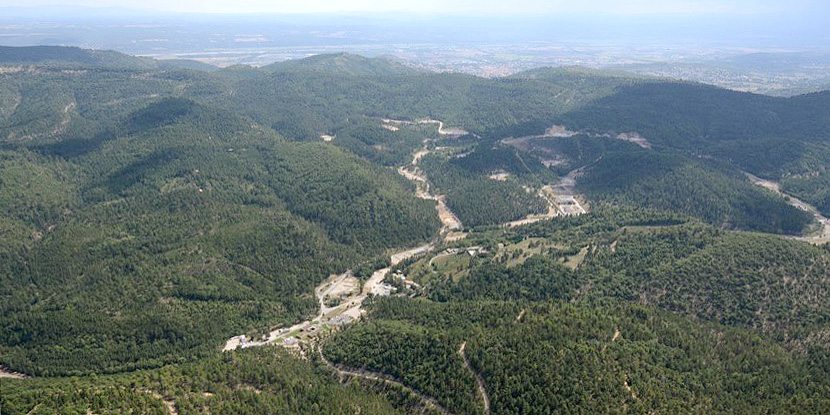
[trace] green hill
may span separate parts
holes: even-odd
[[[424,72],[395,59],[383,56],[374,58],[368,58],[358,55],[347,53],[336,53],[332,54],[323,54],[311,56],[303,59],[289,60],[272,64],[262,67],[262,70],[271,73],[278,73],[293,72],[338,74],[352,76],[379,76],[412,75]]]
[[[3,219],[11,235],[31,235],[22,240],[7,239],[2,284],[4,334],[0,341],[4,363],[37,374],[124,370],[158,365],[215,350],[222,340],[247,329],[267,327],[314,312],[315,303],[306,294],[330,273],[341,272],[394,246],[407,246],[430,237],[438,226],[430,203],[416,200],[401,178],[329,145],[290,143],[270,131],[235,116],[182,99],[165,99],[136,111],[119,123],[124,133],[99,142],[93,150],[60,161],[24,150],[6,151],[3,167]],[[24,179],[33,172],[38,181]]]
[[[163,60],[159,61],[152,59],[132,56],[114,51],[85,49],[74,47],[52,46],[12,47],[0,46],[0,65],[33,65],[38,67],[56,69],[95,69],[118,70],[145,70],[168,69],[191,69],[207,71],[218,69],[211,65],[189,60]]]

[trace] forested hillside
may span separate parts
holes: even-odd
[[[827,92],[788,98],[779,98],[729,91],[701,84],[663,82],[659,83],[648,82],[622,88],[615,94],[602,98],[564,116],[559,120],[574,130],[585,130],[603,133],[610,131],[621,132],[635,131],[648,138],[652,145],[677,149],[691,155],[701,155],[727,161],[742,169],[762,177],[779,177],[790,174],[806,174],[823,168],[828,159],[830,134],[826,109],[830,102],[830,96]]]
[[[423,282],[428,300],[403,298],[382,299],[373,303],[369,321],[338,334],[326,344],[325,355],[344,366],[388,374],[434,396],[457,413],[484,414],[482,399],[476,392],[475,374],[482,378],[492,413],[579,413],[586,411],[608,413],[821,413],[829,408],[826,358],[830,344],[826,343],[829,250],[775,237],[727,232],[688,219],[646,211],[599,208],[596,213],[566,220],[543,222],[513,231],[489,231],[468,242],[491,250],[456,268],[466,253],[430,256],[402,267],[404,274]],[[471,370],[466,370],[459,350],[462,346]]]
[[[695,324],[681,318],[636,305],[614,303],[594,306],[573,305],[557,302],[528,304],[499,302],[431,304],[413,300],[396,299],[379,302],[374,309],[372,322],[339,334],[325,351],[332,359],[347,365],[391,373],[423,391],[429,391],[459,414],[484,414],[482,400],[477,396],[472,372],[480,374],[486,388],[492,413],[504,414],[593,413],[784,413],[819,413],[829,408],[827,379],[813,374],[815,362],[788,354],[783,348],[745,330]],[[367,341],[384,351],[370,355],[360,352]],[[465,369],[458,351],[462,344],[471,369]]]
[[[218,69],[211,65],[195,61],[183,60],[157,60],[132,56],[113,51],[83,49],[75,47],[44,46],[26,47],[14,47],[0,46],[0,62],[5,65],[29,65],[41,69],[88,69],[125,70],[129,71],[155,69],[195,69],[205,71],[210,71]]]
[[[136,413],[166,415],[171,413],[192,414],[341,414],[368,413],[382,415],[404,414],[406,410],[398,410],[381,394],[369,391],[356,385],[341,385],[332,378],[327,370],[317,367],[286,352],[269,348],[211,357],[196,362],[149,371],[87,378],[35,379],[4,383],[2,400],[4,414],[86,414],[90,412],[102,414]],[[392,390],[387,393],[394,397],[397,393]]]
[[[578,182],[581,188],[590,197],[663,210],[680,212],[698,217],[712,224],[728,228],[749,229],[773,233],[797,234],[803,231],[812,220],[812,216],[788,204],[780,197],[751,184],[741,172],[720,163],[691,159],[675,154],[662,154],[645,150],[603,153],[601,158],[585,169]]]
[[[789,194],[828,212],[826,163],[830,158],[828,93],[775,99],[702,85],[575,68],[541,69],[494,79],[418,70],[392,58],[331,54],[257,68],[238,66],[217,70],[188,62],[163,62],[102,51],[49,47],[0,50],[0,180],[0,368],[36,378],[3,380],[2,409],[10,414],[93,413],[508,414],[591,413],[778,413],[830,413],[830,248],[818,233],[823,218],[798,207]],[[250,349],[220,352],[230,338]],[[751,175],[780,182],[761,182],[767,189],[750,182]]]
[[[3,363],[32,374],[106,372],[154,366],[213,351],[233,331],[270,327],[314,312],[315,304],[305,295],[330,273],[340,272],[391,247],[404,246],[429,238],[438,226],[429,202],[415,200],[409,187],[400,177],[329,145],[291,143],[266,128],[223,111],[217,111],[185,99],[162,99],[123,116],[93,140],[46,138],[9,147],[4,152],[2,206],[4,228],[10,237],[4,239],[2,341]]]

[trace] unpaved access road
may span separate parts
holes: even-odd
[[[445,195],[433,195],[430,190],[430,184],[426,175],[418,166],[420,159],[429,154],[428,144],[429,140],[423,140],[423,147],[413,154],[413,158],[409,166],[400,167],[397,172],[416,185],[416,197],[426,200],[431,200],[436,202],[436,209],[442,225],[441,233],[445,234],[451,231],[459,230],[463,228],[461,221],[447,205]]]
[[[239,348],[255,347],[273,343],[280,344],[286,339],[313,326],[320,327],[338,316],[345,315],[355,320],[364,313],[363,303],[367,298],[371,297],[377,286],[381,284],[392,268],[386,267],[375,271],[369,279],[365,282],[362,290],[340,301],[337,305],[330,307],[325,304],[326,294],[340,290],[342,284],[347,283],[349,278],[353,278],[350,271],[342,274],[332,276],[317,287],[315,291],[320,308],[317,316],[311,320],[307,320],[288,327],[279,328],[271,331],[266,337],[258,339],[250,339],[243,335],[234,336],[226,341],[223,351],[230,351]],[[401,262],[414,256],[423,254],[433,249],[434,245],[430,243],[397,252],[390,256],[391,267]]]
[[[547,152],[548,150],[533,147],[531,141],[541,139],[558,139],[569,138],[577,136],[585,136],[593,138],[608,138],[631,142],[645,149],[650,149],[651,145],[649,141],[636,132],[629,132],[617,133],[607,132],[602,134],[585,131],[573,131],[562,125],[553,125],[542,134],[518,137],[510,137],[499,140],[504,144],[512,146],[525,151],[540,150]]]
[[[361,369],[349,368],[334,364],[325,358],[321,349],[319,354],[322,361],[332,370],[342,377],[357,377],[373,381],[381,382],[398,387],[417,397],[425,407],[436,411],[444,415],[452,415],[452,413],[442,406],[432,397],[425,395],[418,391],[400,382],[385,374],[373,372]]]
[[[805,211],[811,213],[820,225],[820,229],[816,232],[810,235],[804,236],[787,236],[787,238],[798,240],[818,245],[830,242],[830,219],[824,216],[812,205],[781,191],[779,183],[769,180],[762,179],[749,173],[745,173],[751,182],[772,191],[785,198],[790,205]]]
[[[315,318],[289,326],[276,329],[257,339],[251,339],[244,335],[237,335],[227,340],[223,348],[226,351],[275,343],[280,344],[287,339],[310,329],[315,331],[339,316],[347,316],[355,320],[365,313],[363,302],[374,294],[392,268],[386,267],[375,271],[365,283],[361,292],[354,293],[333,306],[326,305],[326,297],[333,292],[353,292],[341,286],[347,283],[351,275],[350,271],[332,276],[317,287],[314,292],[318,300],[320,310]],[[436,209],[442,224],[441,235],[445,237],[452,236],[456,239],[463,239],[464,234],[456,231],[462,229],[462,223],[446,204],[445,195],[433,195],[430,191],[429,182],[424,172],[419,169],[418,164],[421,158],[430,153],[428,139],[423,141],[423,147],[415,152],[409,165],[397,169],[399,173],[416,185],[416,196],[423,199],[433,200],[437,202]],[[564,213],[555,203],[556,193],[552,186],[544,186],[539,193],[550,205],[547,213],[536,215],[531,215],[521,220],[508,223],[502,226],[518,226],[554,217]],[[393,253],[390,257],[391,267],[409,258],[427,253],[435,248],[435,243],[432,242]],[[439,123],[439,134],[455,134],[454,130],[442,132],[443,122],[429,119],[415,122],[392,120],[384,120],[384,122],[409,124],[422,123]],[[573,183],[572,174],[563,179],[567,190],[568,183]],[[576,202],[576,207],[584,213],[584,209]]]
[[[438,132],[440,135],[455,136],[460,136],[465,135],[470,133],[463,129],[456,127],[452,127],[444,128],[444,123],[441,121],[428,118],[419,120],[415,121],[398,120],[390,119],[382,119],[382,122],[387,125],[394,124],[408,125],[425,124],[438,124]]]
[[[365,312],[362,306],[364,301],[375,293],[377,288],[383,281],[392,268],[386,267],[375,271],[365,283],[361,292],[354,293],[333,306],[326,306],[326,297],[331,293],[344,291],[343,286],[351,276],[350,270],[338,275],[334,275],[319,285],[314,291],[319,303],[320,310],[317,316],[311,320],[304,321],[288,327],[279,328],[258,339],[250,339],[245,335],[237,335],[227,340],[223,348],[226,351],[275,343],[283,343],[285,340],[309,329],[316,330],[333,319],[343,315],[356,319]],[[462,224],[455,214],[447,207],[444,195],[431,195],[427,178],[418,167],[418,163],[423,156],[429,154],[428,144],[430,140],[424,140],[422,149],[415,152],[409,165],[398,170],[400,174],[416,184],[416,197],[437,201],[436,209],[442,224],[441,235],[463,228]],[[392,266],[414,256],[423,254],[435,248],[433,243],[429,243],[393,253],[389,258]],[[442,121],[428,119],[415,122],[392,120],[384,120],[385,123],[414,124],[437,123],[440,134],[453,135],[458,134],[458,129],[444,130]]]
[[[462,363],[465,369],[466,369],[473,375],[476,380],[477,384],[477,389],[482,401],[485,412],[486,415],[491,414],[490,401],[489,396],[486,390],[483,378],[476,372],[472,369],[466,356],[466,341],[461,343],[458,352],[462,359]]]

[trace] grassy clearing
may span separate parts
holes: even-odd
[[[552,243],[546,239],[542,238],[529,238],[517,243],[508,245],[500,249],[496,257],[502,259],[506,258],[506,266],[509,268],[523,263],[529,258],[535,255],[541,254],[550,249],[565,249],[561,245]]]
[[[581,249],[576,255],[570,256],[566,258],[564,264],[568,267],[572,269],[576,269],[584,260],[589,250],[590,246],[586,246]]]
[[[456,281],[468,274],[472,261],[472,257],[465,252],[463,252],[456,254],[443,256],[433,261],[432,270],[442,276],[449,277]]]

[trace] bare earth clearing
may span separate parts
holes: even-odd
[[[651,145],[649,141],[636,132],[610,133],[599,134],[585,131],[572,131],[561,125],[554,125],[547,129],[544,134],[519,137],[510,137],[501,140],[501,143],[515,147],[525,151],[540,150],[532,145],[531,141],[539,139],[561,139],[574,137],[579,135],[594,138],[611,138],[631,142],[643,148],[650,149]]]
[[[2,366],[0,366],[0,378],[17,379],[24,379],[30,377],[26,375],[18,372],[11,371],[6,368]]]
[[[529,224],[559,216],[581,215],[589,212],[579,201],[579,196],[575,191],[575,179],[581,170],[574,170],[564,177],[555,185],[545,185],[539,191],[537,195],[548,203],[548,211],[543,214],[530,215],[522,219],[506,223],[504,226],[509,227],[519,226]]]
[[[252,339],[243,334],[229,338],[222,350],[227,351],[270,344],[280,344],[290,347],[297,347],[300,340],[307,340],[313,338],[322,330],[345,325],[358,319],[365,311],[362,307],[364,300],[373,295],[387,295],[386,286],[383,281],[390,271],[390,266],[375,271],[365,283],[362,290],[358,291],[355,279],[350,270],[340,275],[333,275],[314,290],[321,310],[314,319],[301,322],[289,327],[279,328],[258,339]],[[391,266],[396,265],[402,261],[417,255],[421,255],[433,249],[433,244],[425,244],[417,247],[398,252],[390,256]],[[338,303],[333,306],[326,306],[326,299],[345,294],[345,298],[341,297]]]

